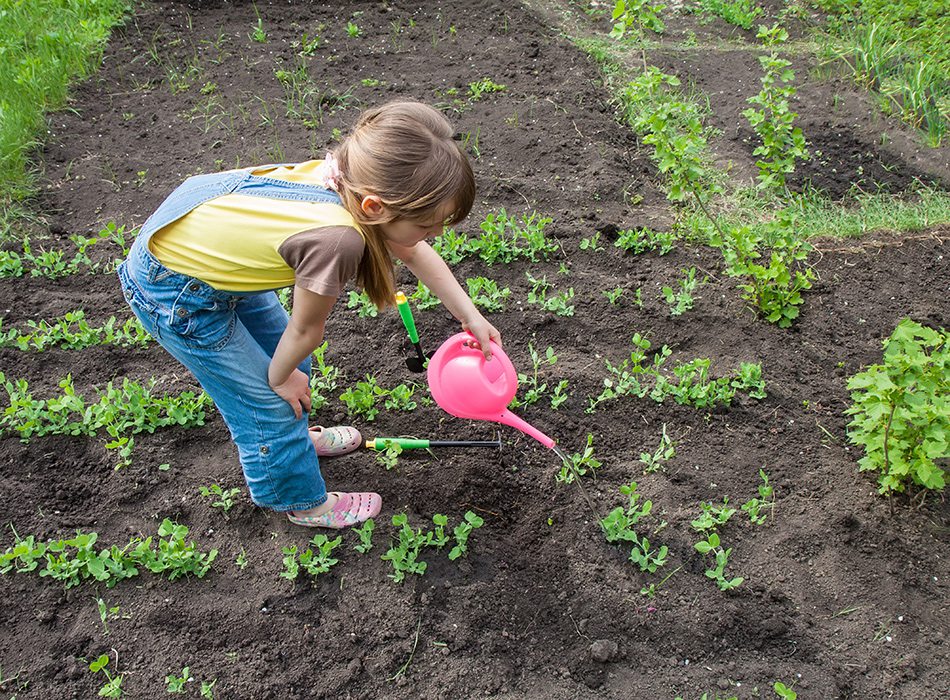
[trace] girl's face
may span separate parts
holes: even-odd
[[[381,225],[384,235],[390,242],[403,247],[412,247],[424,240],[433,238],[441,234],[446,220],[450,217],[454,210],[454,206],[451,201],[437,208],[438,210],[419,219],[399,218]]]

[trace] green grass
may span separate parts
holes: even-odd
[[[774,217],[777,207],[783,206],[794,212],[796,231],[806,239],[816,237],[855,238],[877,231],[913,232],[950,222],[950,193],[919,184],[914,190],[900,195],[857,193],[845,204],[828,200],[810,192],[796,197],[790,201],[776,202],[774,206],[764,206],[760,195],[753,189],[742,189],[723,199],[719,204],[717,220],[720,226],[749,225],[754,231]],[[681,220],[682,229],[693,239],[704,240],[712,230],[707,218],[699,211],[690,211]]]
[[[14,2],[3,2],[0,11],[0,110],[0,235],[23,213],[16,204],[31,194],[34,182],[29,163],[32,150],[40,144],[45,125],[44,113],[60,108],[65,104],[70,81],[86,77],[96,68],[111,28],[121,21],[130,7],[129,0],[21,0]]]

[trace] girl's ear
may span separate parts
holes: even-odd
[[[363,197],[360,203],[361,211],[371,220],[380,220],[386,218],[387,211],[379,196],[370,194]]]

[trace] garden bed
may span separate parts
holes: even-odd
[[[800,698],[933,698],[950,686],[947,646],[950,511],[939,495],[917,505],[877,495],[874,477],[856,472],[859,452],[846,439],[847,378],[881,357],[881,342],[904,316],[932,326],[947,326],[949,226],[904,235],[884,231],[855,241],[820,240],[810,258],[818,278],[794,327],[780,330],[746,308],[716,249],[679,244],[669,255],[631,255],[611,245],[618,231],[637,227],[668,228],[674,217],[648,152],[615,116],[597,66],[561,36],[549,13],[498,2],[445,2],[440,5],[356,2],[334,10],[318,4],[257,4],[265,41],[253,40],[259,17],[250,3],[155,3],[141,7],[113,39],[99,75],[77,88],[72,111],[53,116],[39,207],[52,235],[42,246],[69,248],[70,234],[93,235],[111,220],[132,230],[189,173],[320,156],[363,106],[403,96],[443,105],[472,156],[480,190],[476,208],[459,230],[474,235],[488,212],[542,213],[560,249],[548,261],[487,265],[476,259],[453,266],[460,278],[485,276],[512,290],[505,310],[492,316],[519,371],[530,371],[529,346],[555,349],[558,361],[541,369],[550,388],[567,379],[569,398],[555,411],[544,401],[517,411],[570,452],[582,452],[589,434],[601,467],[584,482],[600,515],[626,503],[618,488],[633,480],[654,509],[640,529],[671,554],[657,574],[644,574],[604,537],[576,486],[557,481],[562,466],[551,451],[505,427],[503,450],[404,453],[390,472],[365,451],[322,463],[333,489],[375,488],[385,501],[370,554],[355,553],[356,536],[345,532],[337,568],[313,581],[281,579],[283,546],[305,547],[312,534],[250,504],[226,427],[213,411],[202,428],[167,428],[136,436],[132,465],[117,471],[101,436],[0,437],[0,521],[43,540],[95,530],[104,546],[154,534],[165,517],[186,525],[201,550],[220,550],[208,576],[171,581],[145,572],[110,589],[87,582],[70,589],[34,573],[0,576],[0,665],[3,696],[93,698],[104,681],[87,666],[105,652],[131,698],[166,698],[165,676],[188,666],[196,682],[215,681],[214,698],[395,697],[622,698],[772,697],[775,680],[794,686]],[[670,363],[708,357],[712,376],[734,375],[742,362],[760,362],[768,396],[709,410],[627,397],[586,410],[612,364],[629,357],[635,331],[671,349]],[[25,378],[36,396],[54,396],[67,373],[86,397],[110,380],[157,378],[161,393],[198,389],[192,378],[153,343],[135,350],[100,345],[79,351],[0,349],[0,365],[8,378]],[[876,147],[884,128],[912,144],[907,128],[870,117],[842,141],[817,82],[800,107],[807,139],[818,139],[839,173],[823,182],[836,198],[849,191],[839,174],[855,167],[845,149],[861,154],[863,188],[878,180],[899,193],[917,177],[947,187],[946,156]],[[420,379],[405,370],[402,326],[393,310],[364,319],[340,300],[327,326],[327,361],[345,373],[319,422],[349,421],[337,395],[370,373],[384,388]],[[30,276],[0,280],[4,330],[83,308],[91,325],[129,316],[114,276],[101,272],[51,280]],[[396,585],[384,560],[394,514],[405,510],[417,528],[441,512],[455,524],[469,510],[485,518],[463,559],[427,550],[428,571]],[[757,494],[762,468],[775,488],[774,512],[758,527],[741,511],[720,531],[738,587],[722,593],[707,576],[691,524],[704,501],[738,506]],[[355,420],[365,437],[411,434],[423,438],[489,439],[496,427],[454,419],[430,405],[408,413],[383,410],[374,421]],[[716,126],[738,126],[738,93],[720,109],[717,88],[736,60],[755,76],[754,51],[667,64],[709,92]],[[300,118],[285,114],[287,85],[274,70],[294,71],[307,39],[317,32],[324,41],[304,62],[322,99]],[[556,316],[529,305],[526,272],[575,291],[573,317]],[[673,318],[660,292],[693,266],[704,282],[692,310]],[[459,328],[441,307],[415,313],[423,345],[430,351]],[[677,449],[663,469],[645,475],[639,453],[656,449],[665,426]],[[212,483],[243,489],[227,519],[198,490]],[[468,84],[488,78],[506,89],[471,100]],[[740,132],[731,140],[739,173],[751,168]],[[104,630],[95,598],[120,609]],[[97,243],[93,256],[105,264],[117,253]],[[579,248],[598,231],[601,250]],[[616,306],[603,291],[626,290]],[[404,270],[399,277],[407,292],[415,286]]]

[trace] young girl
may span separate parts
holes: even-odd
[[[438,111],[417,102],[393,102],[365,112],[338,150],[321,161],[265,166],[191,177],[178,187],[146,221],[119,273],[125,297],[138,318],[159,343],[192,372],[218,408],[236,444],[252,500],[260,506],[287,513],[292,523],[340,529],[379,514],[382,499],[375,492],[327,493],[317,458],[346,453],[361,445],[361,436],[353,427],[309,428],[311,354],[323,341],[326,318],[345,284],[354,279],[380,309],[393,303],[395,256],[438,296],[489,357],[489,339],[501,344],[500,332],[481,315],[446,265],[425,241],[468,216],[476,191],[469,161],[452,139],[452,127]],[[293,314],[288,318],[273,290],[293,285]]]

